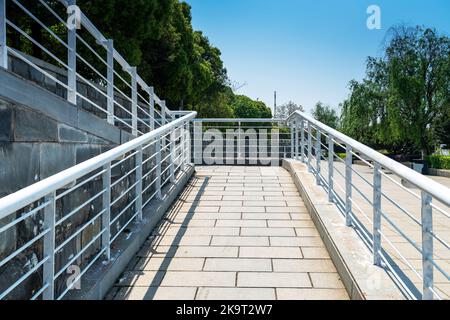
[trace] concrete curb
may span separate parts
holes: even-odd
[[[352,300],[402,300],[406,298],[384,269],[374,266],[371,252],[352,228],[346,227],[344,218],[335,205],[328,202],[328,196],[324,190],[316,185],[316,181],[312,174],[308,173],[307,166],[299,161],[291,160],[283,160],[283,166],[292,176],[299,192],[331,257],[349,295]]]
[[[429,168],[429,174],[433,176],[445,177],[450,178],[450,170],[439,169]]]
[[[139,224],[130,225],[131,230],[128,237],[124,235],[120,236],[114,245],[112,260],[106,263],[103,260],[97,261],[85,275],[81,283],[81,290],[69,292],[64,300],[102,300],[107,294],[117,280],[124,271],[131,260],[138,252],[153,230],[161,220],[164,215],[183,190],[195,172],[193,165],[189,165],[187,169],[181,172],[178,176],[175,184],[168,185],[162,192],[162,200],[151,201],[149,206],[144,209],[144,215],[143,222]]]

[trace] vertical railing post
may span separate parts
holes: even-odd
[[[321,140],[321,133],[319,128],[317,126],[316,131],[316,145],[315,149],[316,157],[316,184],[319,185],[321,184],[321,159],[322,155]]]
[[[155,191],[158,199],[162,199],[161,184],[161,175],[162,171],[161,164],[162,158],[161,151],[162,153],[161,146],[161,139],[163,138],[162,136],[157,138],[156,139],[155,149],[156,155],[156,189]]]
[[[305,129],[304,122],[303,118],[300,122],[300,127],[301,141],[300,146],[301,162],[304,163],[305,161]]]
[[[381,266],[381,202],[382,198],[381,187],[381,165],[374,162],[373,190],[373,253],[374,265]]]
[[[165,101],[161,101],[161,126],[164,126],[166,123],[166,103]],[[161,136],[162,142],[162,149],[165,150],[166,150],[167,136],[167,134]]]
[[[311,174],[312,170],[313,172],[312,167],[312,163],[311,165],[312,159],[312,126],[310,122],[308,122],[308,170]]]
[[[111,162],[103,166],[104,173],[102,174],[103,190],[104,188],[103,199],[103,203],[104,211],[102,217],[102,225],[105,230],[102,236],[102,248],[105,249],[105,253],[107,260],[111,260],[111,251],[110,247],[111,231],[110,225],[111,217]]]
[[[8,69],[7,39],[6,34],[7,36],[6,23],[6,0],[0,0],[0,67],[2,67],[6,69]]]
[[[187,158],[186,164],[190,164],[192,162],[191,155],[191,147],[192,149],[191,141],[190,124],[189,122],[186,122],[186,149],[187,147],[186,156],[186,160]]]
[[[423,279],[423,300],[433,300],[434,296],[433,291],[434,281],[433,258],[433,228],[432,207],[431,205],[432,201],[432,196],[423,191],[422,193],[421,210],[422,234],[422,257]]]
[[[176,149],[175,146],[177,138],[176,135],[177,129],[175,129],[170,132],[170,155],[169,159],[170,163],[170,170],[169,168],[170,176],[170,180],[173,185],[175,182],[175,161],[176,157],[175,153]]]
[[[48,286],[43,295],[43,300],[54,300],[54,287],[55,265],[55,228],[56,206],[55,200],[56,196],[56,192],[52,192],[52,193],[45,197],[45,201],[50,203],[44,208],[44,228],[50,230],[44,235],[43,246],[43,255],[47,260],[43,266],[43,283]]]
[[[186,165],[186,156],[187,152],[186,143],[186,127],[184,122],[180,127],[180,145],[181,153],[180,151],[181,170],[184,170]]]
[[[150,117],[149,122],[151,131],[153,131],[155,128],[155,106],[154,91],[154,87],[149,87],[148,94],[149,92],[149,111]]]
[[[165,101],[161,101],[161,124],[163,127],[166,123],[166,103]]]
[[[299,131],[298,124],[299,123],[295,122],[295,146],[295,159],[298,160],[299,158]]]
[[[238,154],[237,164],[239,164],[239,160],[240,160],[242,156],[241,151],[242,144],[241,137],[241,122],[238,122],[238,144],[237,148]],[[244,146],[244,154],[245,152],[245,144]]]
[[[198,121],[199,122],[194,122],[193,127],[194,133],[193,131],[194,153],[194,164],[197,165],[201,165],[203,161],[203,156],[202,158],[203,152],[203,135],[202,122]]]
[[[107,48],[107,91],[108,100],[107,103],[107,113],[108,111],[107,119],[108,123],[114,125],[115,121],[114,120],[114,45],[113,40],[107,40],[106,44]]]
[[[131,67],[130,72],[132,80],[132,135],[136,136],[138,135],[138,131],[137,116],[138,118],[137,111],[138,98],[137,91],[137,68],[135,67]]]
[[[352,171],[352,150],[351,146],[347,145],[346,148],[346,157],[345,164],[346,168],[345,181],[346,189],[345,187],[346,192],[345,213],[346,223],[347,227],[352,225]]]
[[[294,139],[295,133],[294,135],[295,125],[295,121],[293,126],[292,124],[290,127],[291,137],[291,159],[295,159],[296,158],[295,149],[294,141],[295,137]]]
[[[138,213],[137,218],[138,216],[138,221],[142,221],[143,217],[143,203],[142,199],[143,181],[142,183],[143,170],[142,165],[143,167],[143,150],[142,146],[140,146],[136,155],[135,161],[136,169],[136,185],[135,189],[136,195],[136,209]]]
[[[77,59],[76,55],[77,49],[76,33],[76,29],[73,25],[72,27],[68,29],[68,86],[69,88],[67,94],[67,100],[71,103],[75,105],[77,104],[77,67],[76,69],[77,63]],[[76,5],[76,0],[68,0],[68,6]]]
[[[334,137],[330,134],[329,133],[328,140],[328,192],[329,202],[333,202],[334,200],[334,148]]]

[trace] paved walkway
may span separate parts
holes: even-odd
[[[194,300],[215,299],[219,300],[236,299],[349,299],[346,291],[288,172],[278,167],[197,167],[197,175],[190,183],[184,193],[167,214],[166,218],[146,243],[109,294],[108,299],[181,299]]]

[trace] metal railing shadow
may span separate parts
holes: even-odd
[[[194,199],[182,222],[175,222],[176,218],[180,213],[180,208],[187,203],[185,199],[190,195],[199,179],[198,177],[193,177],[177,200],[167,212],[162,221],[149,238],[150,244],[145,244],[150,247],[141,254],[146,255],[146,258],[142,257],[141,259],[147,259],[155,254],[159,254],[158,249],[162,241],[167,235],[167,231],[174,226],[180,226],[179,230],[174,236],[173,242],[168,245],[170,249],[164,253],[164,257],[160,265],[148,287],[147,291],[143,297],[143,300],[153,300],[162,281],[178,249],[181,242],[187,231],[187,227],[195,214],[195,210],[198,206],[201,198],[205,191],[211,177],[202,177],[204,180],[198,191],[195,195]],[[126,299],[131,293],[132,289],[136,283],[137,279],[128,286],[122,297]],[[138,275],[143,275],[144,271],[133,270]],[[138,261],[134,267],[140,263]]]

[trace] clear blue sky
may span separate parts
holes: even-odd
[[[213,44],[221,49],[224,62],[231,80],[241,83],[249,83],[238,92],[266,102],[269,106],[273,106],[273,90],[278,91],[278,105],[291,100],[310,109],[319,100],[335,107],[348,96],[348,82],[352,79],[360,80],[364,76],[366,56],[380,56],[381,46],[387,30],[392,26],[400,24],[432,26],[444,34],[450,35],[450,0],[258,0],[185,0],[192,6],[193,24],[195,29],[203,31]],[[369,30],[366,26],[368,5],[377,4],[381,9],[382,30]]]

